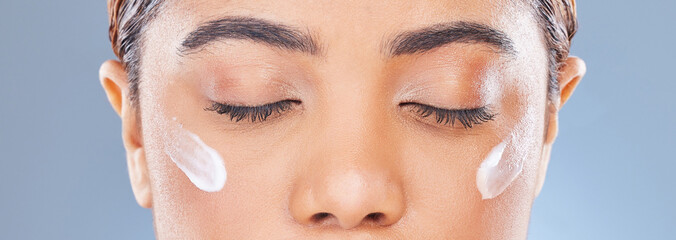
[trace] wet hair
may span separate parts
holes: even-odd
[[[570,49],[571,42],[578,28],[578,24],[575,4],[575,0],[531,0],[530,2],[536,14],[541,28],[545,35],[545,41],[548,52],[548,62],[549,66],[548,79],[548,96],[549,100],[553,101],[559,96],[558,71],[568,57]]]
[[[108,0],[109,26],[109,36],[113,50],[122,63],[128,75],[130,99],[132,106],[136,107],[138,103],[138,98],[140,75],[142,41],[144,29],[156,16],[161,8],[164,1],[160,0]],[[548,99],[553,100],[559,95],[558,78],[558,71],[568,56],[571,41],[577,30],[578,26],[574,0],[524,0],[531,6],[543,32],[548,53]]]
[[[129,88],[129,95],[132,107],[138,107],[138,94],[139,90],[141,57],[140,55],[142,47],[143,30],[156,16],[163,1],[161,0],[108,0],[109,30],[109,36],[114,53],[120,60],[125,68],[128,76]]]

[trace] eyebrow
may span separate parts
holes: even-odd
[[[390,41],[385,44],[387,53],[392,57],[403,55],[408,55],[421,53],[453,43],[487,44],[497,48],[501,52],[512,56],[516,54],[513,45],[513,41],[503,32],[480,23],[459,21],[461,22],[455,22],[438,24],[418,30],[400,33]]]
[[[228,39],[249,40],[284,49],[302,52],[312,55],[317,55],[320,51],[318,43],[310,34],[299,31],[289,26],[275,23],[266,20],[248,17],[228,17],[210,21],[200,26],[186,37],[182,42],[179,51],[183,55],[193,53],[200,50],[204,46],[212,42],[222,40]]]
[[[321,51],[318,41],[307,32],[300,31],[290,26],[252,17],[232,16],[207,22],[188,34],[182,42],[179,51],[179,55],[186,55],[198,52],[205,46],[213,42],[230,39],[247,40],[283,49],[305,53],[311,55],[318,55]],[[501,52],[511,55],[515,55],[513,41],[503,32],[480,23],[459,21],[460,22],[443,23],[412,31],[408,31],[397,34],[391,40],[384,42],[385,54],[391,57],[418,54],[453,43],[487,44],[497,48]]]

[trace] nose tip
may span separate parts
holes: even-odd
[[[382,175],[377,177],[367,176],[363,173],[354,172],[344,174],[322,177],[321,181],[311,181],[315,183],[299,188],[292,199],[290,210],[295,220],[302,224],[310,226],[328,226],[339,227],[343,229],[350,229],[358,227],[386,227],[399,221],[404,213],[404,201],[403,194],[398,185],[384,179]]]

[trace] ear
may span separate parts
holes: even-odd
[[[547,123],[545,131],[545,138],[538,172],[536,182],[535,197],[537,197],[541,191],[545,178],[548,165],[550,159],[552,146],[558,133],[558,113],[560,109],[568,100],[574,91],[576,87],[586,72],[586,66],[583,60],[577,57],[570,56],[559,69],[558,79],[560,92],[559,96],[551,102],[549,102],[547,109]]]
[[[146,208],[152,207],[152,193],[150,187],[149,177],[141,131],[137,117],[137,109],[130,104],[127,74],[123,65],[119,61],[109,60],[102,64],[99,73],[100,82],[107,96],[110,103],[115,111],[120,117],[122,121],[122,135],[123,143],[125,148],[129,175],[134,195],[139,205]]]

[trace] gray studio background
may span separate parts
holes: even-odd
[[[1,0],[0,7],[0,239],[153,239],[151,212],[136,205],[130,188],[121,138],[119,119],[108,103],[98,81],[98,68],[104,60],[114,58],[107,37],[106,1],[79,0],[67,1]],[[588,73],[561,114],[560,134],[554,150],[543,192],[535,202],[529,234],[530,239],[675,239],[676,233],[676,101],[673,96],[676,89],[675,69],[676,1],[589,1],[578,2],[580,30],[573,43],[572,53],[582,57],[587,63]]]

